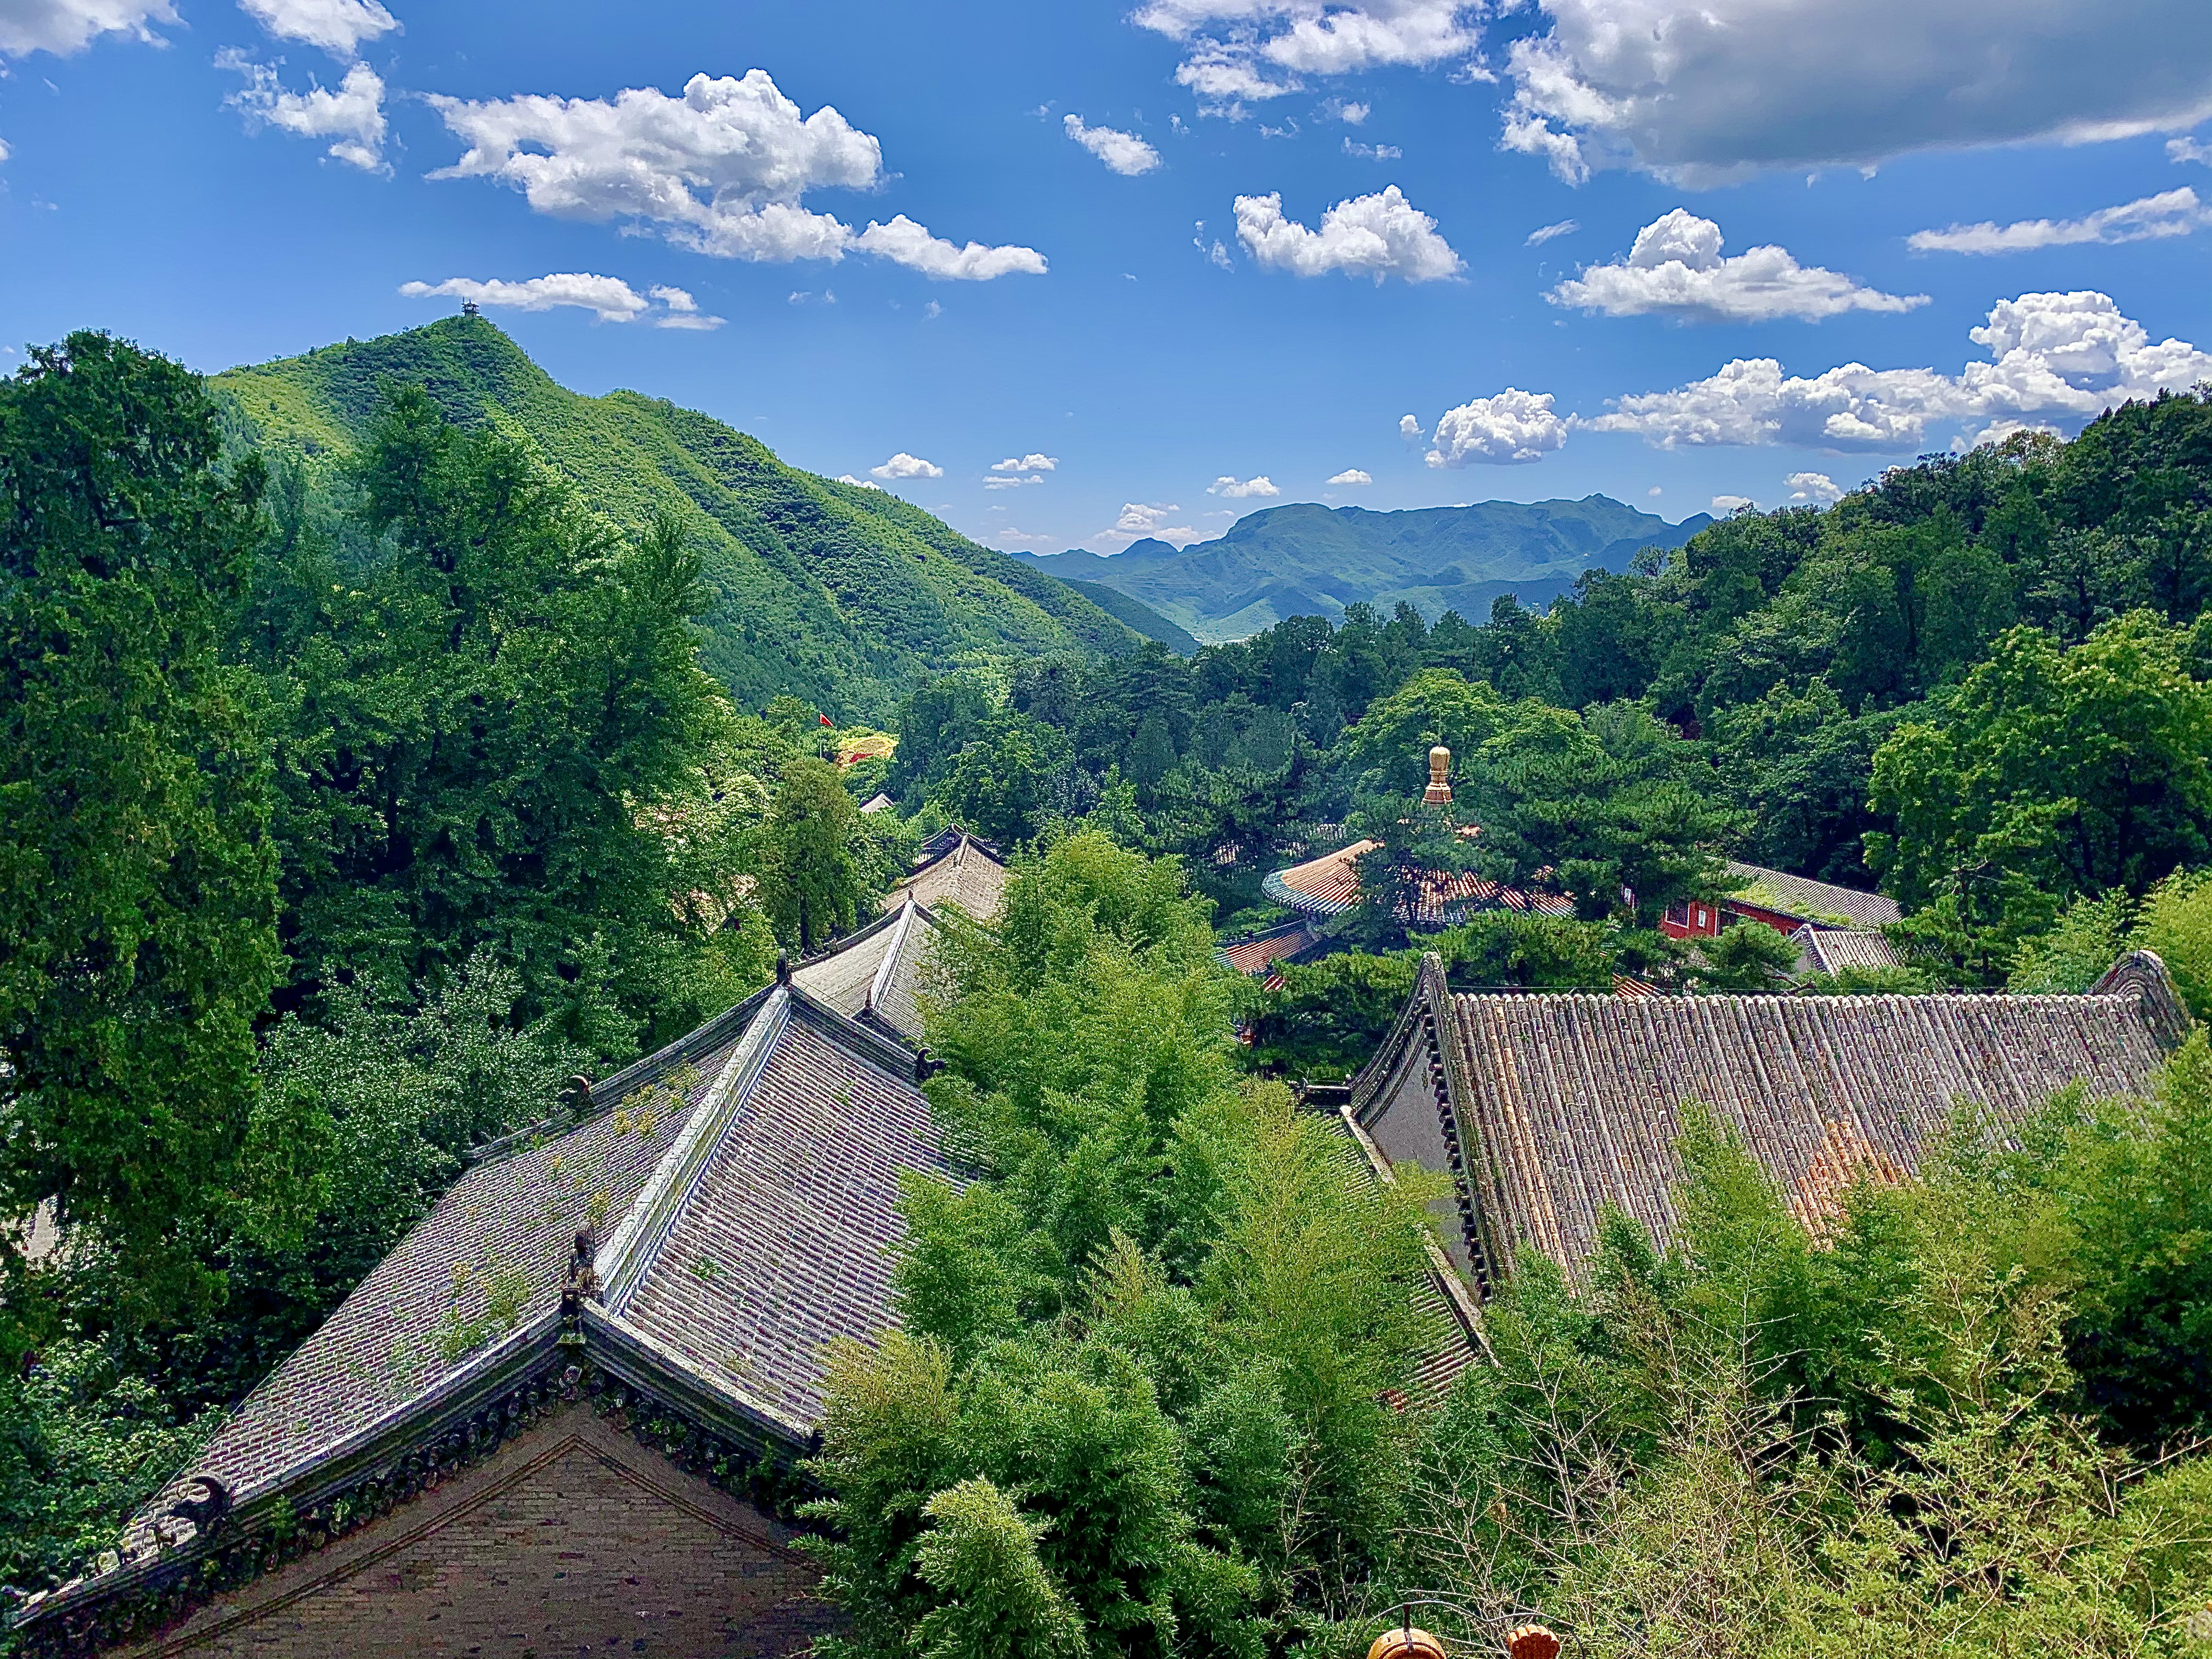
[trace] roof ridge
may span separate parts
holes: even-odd
[[[787,1022],[793,994],[787,986],[777,984],[684,1130],[669,1147],[599,1254],[604,1304],[617,1312],[623,1299],[635,1289],[734,1116],[734,1106],[745,1097]]]

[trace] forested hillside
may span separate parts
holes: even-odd
[[[1677,547],[1711,520],[1701,513],[1677,525],[1595,494],[1579,501],[1490,501],[1465,506],[1385,512],[1301,503],[1262,509],[1239,520],[1220,538],[1181,548],[1149,538],[1110,557],[1079,552],[1024,556],[1027,562],[1066,579],[1109,586],[1139,599],[1207,641],[1237,641],[1294,616],[1339,620],[1349,605],[1364,603],[1385,611],[1408,602],[1433,621],[1449,610],[1478,616],[1505,592],[1538,608],[1568,589],[1585,569],[1625,570],[1641,549]]]
[[[420,386],[450,421],[498,432],[574,486],[580,499],[619,535],[638,535],[659,514],[670,514],[700,554],[709,603],[701,614],[702,662],[748,707],[787,692],[851,718],[883,719],[922,676],[947,664],[1046,651],[1074,651],[1087,657],[1127,650],[1136,635],[1079,595],[1009,556],[972,543],[933,517],[884,491],[839,483],[783,465],[763,444],[706,416],[629,392],[589,398],[561,388],[488,319],[461,316],[379,339],[328,346],[299,357],[230,371],[210,382],[234,441],[258,448],[278,471],[298,465],[317,499],[359,446],[390,384]]]

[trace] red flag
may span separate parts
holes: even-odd
[[[830,718],[825,714],[818,714],[817,719],[822,726],[827,727],[834,727],[834,723]]]

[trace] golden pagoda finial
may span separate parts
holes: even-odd
[[[1429,751],[1430,778],[1424,794],[1424,803],[1430,805],[1447,805],[1453,800],[1453,793],[1449,778],[1452,754],[1448,747],[1438,744]]]

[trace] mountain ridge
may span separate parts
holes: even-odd
[[[892,493],[840,483],[784,465],[765,445],[707,415],[627,390],[590,398],[563,387],[488,319],[463,317],[217,374],[208,382],[233,437],[300,470],[325,501],[392,382],[419,384],[457,423],[501,431],[575,488],[582,502],[618,535],[635,538],[662,511],[675,514],[700,550],[710,603],[699,619],[702,662],[749,707],[788,691],[841,718],[888,721],[902,697],[932,674],[965,660],[1069,650],[1093,659],[1136,649],[1143,636],[1072,588],[1007,554],[980,545]]]
[[[1109,587],[1137,599],[1204,641],[1241,638],[1296,613],[1339,617],[1347,605],[1364,601],[1387,611],[1403,599],[1433,620],[1449,609],[1480,622],[1495,599],[1510,592],[1529,605],[1547,605],[1588,568],[1623,569],[1644,547],[1677,547],[1713,520],[1703,513],[1675,524],[1598,493],[1580,499],[1386,511],[1299,502],[1267,508],[1240,520],[1219,538],[1181,548],[1149,538],[1112,556],[1074,550],[1055,555],[1021,554],[1026,563],[1060,578]]]

